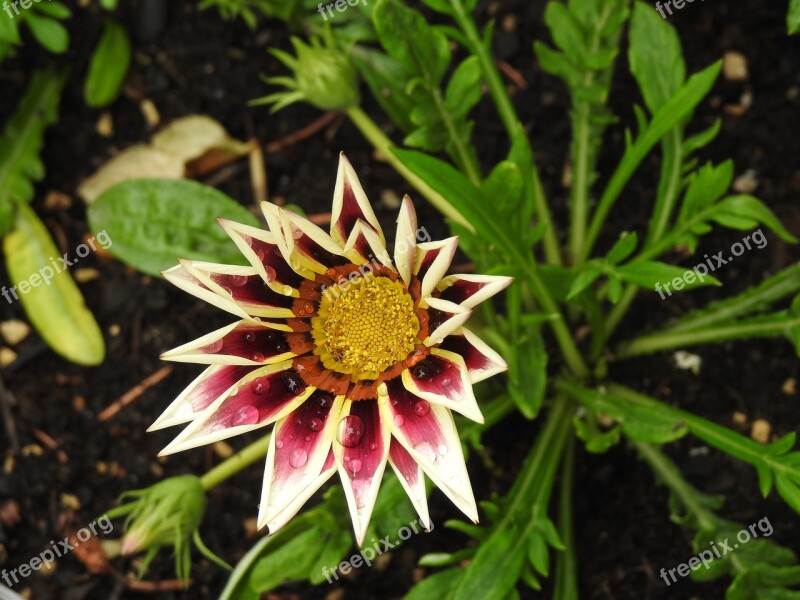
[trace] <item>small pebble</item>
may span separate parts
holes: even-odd
[[[101,114],[96,123],[95,128],[96,132],[101,136],[107,138],[113,137],[114,131],[114,125],[112,116],[110,112],[106,111]]]
[[[0,334],[6,343],[12,345],[16,345],[25,339],[30,334],[31,328],[23,321],[15,319],[0,322]]]
[[[81,506],[80,500],[73,494],[65,492],[60,495],[60,501],[63,506],[70,509],[75,510],[80,510]]]
[[[101,276],[98,270],[93,268],[79,268],[74,271],[73,276],[77,283],[86,283],[97,279]]]
[[[747,417],[745,413],[739,411],[733,412],[732,419],[733,423],[739,425],[743,425],[747,423]]]
[[[54,190],[51,190],[46,194],[44,204],[46,210],[51,211],[66,209],[70,208],[72,204],[72,200],[70,196],[62,192]]]
[[[745,194],[752,194],[758,188],[759,182],[756,176],[756,172],[751,169],[747,169],[743,174],[736,177],[732,185],[734,191]]]
[[[734,51],[727,51],[723,56],[723,73],[725,78],[730,81],[740,82],[748,80],[748,70],[746,57],[741,53]]]
[[[791,395],[796,392],[796,380],[793,378],[789,378],[783,383],[782,390],[783,394]]]
[[[154,128],[158,126],[160,122],[160,115],[156,106],[150,99],[143,99],[139,105],[140,110],[149,127]]]
[[[765,444],[769,442],[771,431],[771,426],[769,422],[763,419],[757,419],[752,423],[751,434],[752,439],[760,443]]]
[[[691,370],[693,374],[698,375],[700,372],[702,365],[702,358],[698,355],[683,351],[676,351],[673,355],[676,365],[679,369],[686,370]]]

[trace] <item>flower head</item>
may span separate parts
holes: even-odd
[[[342,155],[335,187],[330,235],[298,215],[265,202],[262,206],[270,232],[225,220],[220,222],[252,265],[245,267],[186,261],[163,274],[175,285],[241,318],[237,322],[164,354],[163,359],[211,365],[166,410],[150,429],[191,422],[161,454],[169,454],[275,424],[269,448],[258,522],[273,532],[283,526],[335,471],[341,478],[359,545],[363,540],[387,461],[392,466],[424,523],[429,526],[423,472],[471,519],[477,522],[477,511],[451,410],[479,422],[483,419],[472,391],[472,384],[506,369],[503,359],[463,325],[476,305],[508,286],[508,277],[459,274],[445,276],[457,246],[456,237],[434,242],[417,224],[411,199],[405,196],[397,223],[393,260],[387,251],[384,235],[352,167]]]

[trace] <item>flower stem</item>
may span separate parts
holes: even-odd
[[[267,434],[204,474],[200,479],[202,485],[205,490],[209,490],[219,484],[266,455],[269,447],[271,434]]]
[[[390,150],[395,147],[392,142],[369,116],[360,107],[356,106],[347,109],[346,113],[353,123],[387,162],[438,210],[446,217],[451,219],[473,232],[474,228],[450,202],[398,159],[394,155]]]
[[[577,558],[575,549],[572,499],[574,490],[575,436],[570,433],[562,463],[561,473],[562,477],[559,498],[558,531],[565,548],[562,553],[558,554],[554,598],[578,598]]]

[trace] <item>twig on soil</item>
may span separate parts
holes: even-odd
[[[302,128],[277,140],[268,143],[265,148],[267,154],[279,152],[281,150],[313,135],[335,120],[340,113],[333,111],[329,111]]]
[[[151,387],[159,382],[172,372],[173,366],[165,366],[148,376],[138,384],[132,388],[111,405],[102,411],[97,418],[100,423],[113,417],[125,407],[135,400]]]
[[[16,404],[14,396],[6,387],[2,377],[0,377],[0,409],[2,412],[6,431],[12,450],[15,454],[19,453],[20,449],[15,423],[11,409],[12,405]]]
[[[45,432],[38,429],[33,429],[32,434],[46,447],[56,452],[57,459],[62,463],[68,463],[68,457],[66,453],[59,448],[58,442]]]
[[[128,588],[133,591],[144,593],[166,591],[181,591],[186,589],[192,584],[192,580],[168,580],[156,582],[138,580],[134,579],[129,579],[125,581]]]
[[[317,225],[324,225],[330,222],[332,215],[330,211],[326,213],[320,213],[309,215],[308,214],[306,218],[311,222]]]
[[[518,87],[521,89],[528,89],[528,83],[524,78],[519,71],[514,68],[508,63],[502,60],[497,60],[496,64],[500,71]]]

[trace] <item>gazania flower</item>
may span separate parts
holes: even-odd
[[[160,455],[174,453],[275,424],[268,452],[258,524],[273,532],[283,526],[322,484],[337,471],[343,484],[357,540],[362,544],[387,461],[392,466],[426,527],[430,527],[423,472],[471,519],[477,522],[477,511],[451,410],[479,422],[483,419],[472,391],[472,384],[506,369],[503,359],[464,326],[474,306],[507,287],[511,278],[463,274],[445,276],[457,246],[457,238],[423,243],[412,202],[406,195],[398,218],[393,261],[386,249],[385,237],[352,167],[342,155],[334,194],[330,235],[297,214],[268,203],[261,204],[270,232],[222,219],[221,224],[252,265],[248,267],[185,261],[163,274],[178,287],[240,318],[237,322],[163,354],[165,360],[211,364],[166,410],[149,430],[191,422]]]

